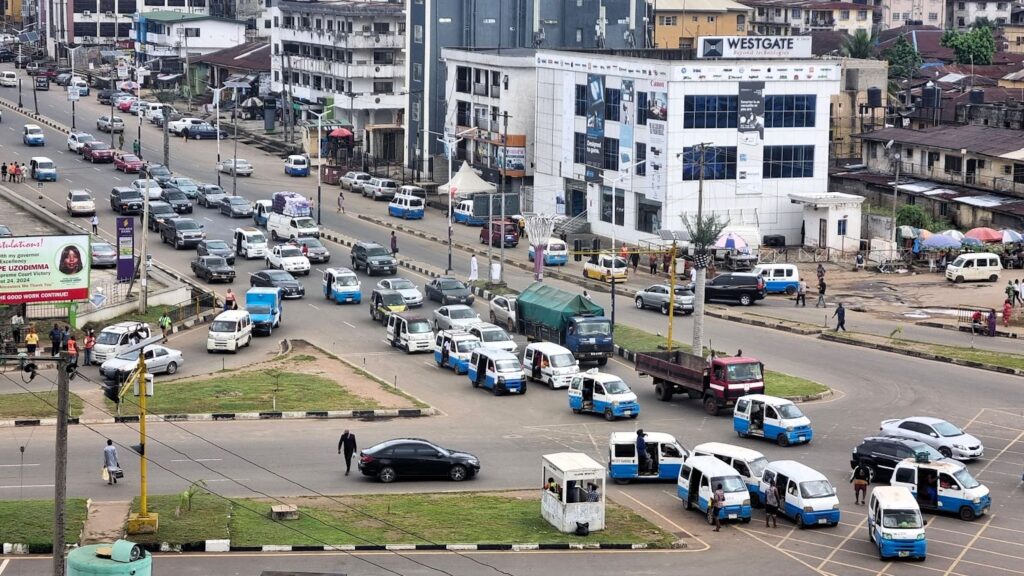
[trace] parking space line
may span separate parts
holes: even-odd
[[[1002,526],[992,526],[993,529],[1004,530],[1002,531],[1007,531],[1024,534],[1024,530],[1017,529],[1004,527]]]
[[[3,574],[10,562],[9,558],[5,559],[4,559],[2,563],[0,563],[0,574]]]
[[[1011,572],[1017,574],[1024,574],[1024,572],[1007,568],[994,566],[993,565],[967,560],[963,560],[962,563],[975,565],[986,568],[991,568],[1001,572]]]
[[[777,545],[773,545],[761,538],[757,536],[757,532],[747,528],[737,527],[740,532],[745,534],[767,546],[771,547],[782,554],[799,563],[816,573],[823,576],[833,576],[828,573],[820,570],[796,556],[809,556],[817,560],[821,559],[808,554],[782,549]]]
[[[781,547],[783,543],[792,536],[796,529],[796,527],[792,527],[782,538],[778,543],[776,546]]]
[[[355,329],[356,327],[352,324],[346,321],[343,321],[343,323],[351,328]]]
[[[823,568],[834,556],[867,522],[867,516],[853,529],[849,533],[818,566],[818,569]]]
[[[698,550],[695,548],[694,552],[704,551],[710,549],[710,545],[700,538],[683,528],[667,517],[625,492],[619,491],[615,491],[619,494],[629,499],[649,512],[659,517],[672,527],[703,545],[703,548]]]
[[[1015,431],[1019,431],[1022,429],[1018,427],[1007,426],[985,421],[980,422],[976,422],[975,424],[987,425],[995,427]]]
[[[314,309],[319,310],[321,309],[315,305],[311,303],[308,303],[308,305]]]
[[[976,478],[982,474],[999,458],[1011,447],[1017,443],[1024,435],[1024,431],[1021,431],[1018,435],[982,468],[978,473],[974,474],[975,478]]]
[[[989,517],[987,522],[978,531],[964,547],[955,559],[949,568],[945,571],[943,576],[949,576],[958,564],[962,562],[964,557],[974,544],[991,524],[995,517],[995,513]]]

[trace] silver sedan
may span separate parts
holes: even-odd
[[[670,286],[663,284],[656,284],[639,291],[636,295],[634,301],[637,309],[651,308],[659,310],[662,314],[667,315],[669,310],[669,302]],[[694,312],[694,296],[688,287],[676,286],[674,305],[675,311],[686,315]]]
[[[100,367],[100,374],[107,378],[122,380],[135,369],[138,363],[140,350],[144,350],[144,356],[147,374],[165,374],[172,375],[185,363],[181,351],[154,344],[147,346],[143,349],[137,349],[123,353],[102,363]]]

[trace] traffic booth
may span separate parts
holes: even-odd
[[[603,530],[605,525],[605,486],[606,470],[602,465],[583,453],[556,453],[542,456],[542,472],[543,491],[541,505],[542,517],[562,533],[577,533],[585,527],[586,531]],[[596,489],[596,501],[588,501],[593,494]]]

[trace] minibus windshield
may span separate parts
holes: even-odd
[[[802,497],[807,498],[822,498],[836,495],[834,489],[830,483],[826,480],[817,480],[815,481],[808,481],[800,483],[800,489]]]
[[[751,474],[751,478],[761,478],[765,469],[769,463],[765,457],[759,457],[747,463]]]
[[[577,332],[579,336],[605,336],[610,335],[610,323],[603,321],[586,321],[578,323],[577,327]]]
[[[630,390],[626,384],[620,380],[616,380],[612,381],[608,381],[603,383],[605,389],[607,394],[622,394],[630,392]]]
[[[959,482],[962,488],[967,489],[971,489],[980,486],[980,484],[970,473],[966,468],[963,468],[953,474],[954,478]]]
[[[521,370],[518,360],[499,360],[495,363],[496,365],[496,371],[500,373],[501,372],[513,372]]]
[[[458,342],[457,347],[458,352],[469,352],[480,347],[482,343],[478,340],[465,340]]]
[[[721,484],[723,492],[727,493],[746,492],[747,488],[745,484],[739,476],[730,476],[726,477],[715,477],[711,478],[711,486],[716,487]]]
[[[210,332],[219,333],[232,333],[236,331],[236,327],[237,325],[236,321],[226,321],[222,320],[220,321],[214,321],[211,325]]]
[[[426,320],[420,320],[409,322],[408,333],[419,334],[428,333],[432,331],[429,324]]]
[[[787,419],[793,419],[802,417],[803,415],[799,408],[792,404],[785,404],[777,407],[777,408],[782,418]]]
[[[884,528],[905,529],[918,529],[923,527],[923,521],[920,512],[916,510],[887,510],[883,512],[882,524]]]
[[[550,366],[557,368],[568,367],[575,365],[575,359],[570,353],[566,353],[549,356]]]

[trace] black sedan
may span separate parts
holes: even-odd
[[[202,139],[214,139],[218,138],[218,132],[217,128],[210,124],[200,124],[189,128],[186,133],[186,137],[189,139],[201,140]],[[226,138],[227,136],[222,130],[220,133],[220,138]]]
[[[229,244],[225,240],[211,239],[203,239],[197,246],[197,254],[200,256],[216,256],[224,258],[232,266],[235,262],[235,253]]]
[[[236,275],[235,271],[227,262],[225,258],[217,256],[199,256],[191,261],[191,268],[196,277],[207,282],[222,281],[229,283],[233,283]]]
[[[364,475],[378,478],[381,482],[390,483],[401,477],[446,477],[453,481],[461,481],[476,475],[480,469],[480,460],[471,454],[447,449],[424,440],[403,438],[385,441],[360,452],[359,469]]]
[[[184,192],[176,188],[164,188],[161,193],[159,199],[164,202],[170,205],[175,212],[181,214],[193,212],[193,205],[188,199]]]
[[[165,166],[160,164],[147,164],[146,169],[152,179],[156,180],[159,185],[163,186],[169,179],[173,177],[173,173]]]
[[[244,198],[240,196],[225,196],[220,203],[220,213],[232,218],[241,217],[251,217],[253,213],[252,208],[248,201]]]
[[[280,288],[284,298],[301,298],[305,295],[304,287],[288,272],[281,270],[273,270],[269,269],[253,273],[250,277],[250,285],[253,287],[273,287]]]
[[[426,285],[425,292],[428,299],[439,301],[442,305],[453,304],[461,304],[470,305],[474,302],[474,297],[471,291],[464,283],[453,277],[440,277],[434,279]]]

